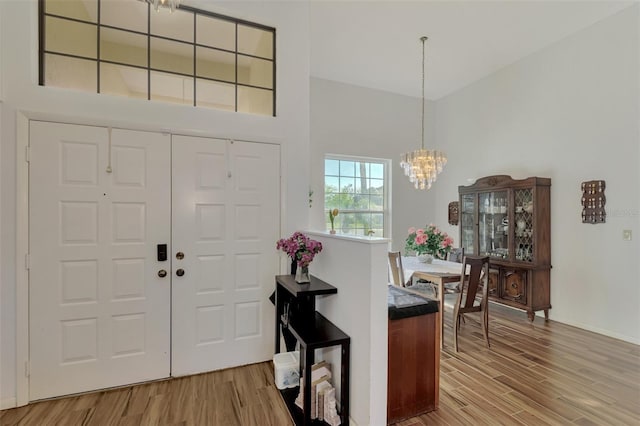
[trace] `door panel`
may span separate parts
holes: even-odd
[[[156,261],[156,244],[170,243],[170,143],[168,135],[114,129],[111,136],[112,173],[105,172],[109,159],[109,131],[104,128],[40,122],[30,122],[31,159],[30,164],[30,358],[31,362],[30,399],[34,400],[160,378],[169,376],[170,279],[158,277],[157,270],[169,266]]]
[[[175,273],[172,297],[173,308],[172,375],[184,375],[271,359],[273,348],[273,308],[267,299],[274,287],[273,278],[278,272],[278,257],[274,246],[279,234],[279,148],[273,145],[181,136],[172,136],[173,163],[172,167],[173,235],[174,252],[184,252],[184,259],[174,259],[174,270],[183,269],[185,274],[178,278]]]
[[[501,290],[501,298],[526,305],[527,303],[527,277],[528,273],[526,270],[512,269],[508,269],[504,271],[503,287]]]
[[[490,297],[498,297],[499,293],[500,271],[496,269],[490,269],[489,271],[488,284],[489,288],[488,289],[488,293]]]

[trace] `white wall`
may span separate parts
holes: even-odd
[[[401,153],[418,149],[421,145],[421,116],[420,99],[320,79],[311,78],[311,157],[313,204],[310,220],[312,226],[317,229],[323,229],[325,221],[324,208],[324,157],[326,153],[391,159],[392,200],[392,250],[403,250],[408,227],[413,226],[424,226],[433,220],[435,198],[431,191],[416,191],[408,180],[399,164]],[[435,149],[434,111],[432,102],[426,101],[426,148]],[[416,69],[416,87],[420,84],[420,72]]]
[[[450,156],[447,171],[436,184],[436,223],[447,223],[447,202],[457,199],[457,185],[468,185],[467,179],[496,174],[505,174],[520,178],[537,175],[552,178],[551,196],[552,250],[551,291],[552,319],[640,344],[640,278],[638,261],[640,257],[639,92],[639,25],[637,5],[573,35],[437,102],[437,139]],[[581,181],[600,179],[606,180],[606,224],[581,224]],[[622,229],[633,230],[633,241],[622,241]],[[458,227],[445,227],[449,231],[458,234]]]
[[[306,229],[308,225],[307,193],[309,184],[308,158],[309,154],[309,75],[308,6],[303,2],[236,2],[190,1],[189,5],[276,27],[277,93],[277,117],[265,117],[203,109],[183,106],[70,91],[37,85],[38,68],[37,41],[37,0],[15,0],[3,2],[0,26],[1,75],[4,83],[0,141],[0,202],[2,207],[0,214],[1,245],[0,278],[0,403],[12,400],[16,394],[15,314],[16,282],[16,213],[16,113],[21,111],[32,117],[95,124],[114,124],[121,127],[156,130],[164,129],[171,132],[281,143],[283,171],[282,235],[287,235],[297,229]]]
[[[310,265],[310,273],[339,289],[337,294],[317,298],[317,310],[350,336],[350,415],[352,424],[362,426],[386,424],[387,378],[387,311],[387,252],[388,240],[377,238],[358,238],[309,232],[310,237],[323,243],[323,250]],[[332,363],[336,378],[333,384],[337,384],[340,376],[339,365],[340,355],[339,350],[325,351],[323,358]]]
[[[427,145],[443,149],[450,159],[431,191],[425,192],[412,190],[398,165],[399,154],[420,144],[419,99],[312,78],[311,83],[311,150],[312,184],[315,192],[310,224],[322,228],[322,162],[325,152],[388,158],[393,159],[393,249],[402,249],[407,227],[434,222],[459,241],[459,228],[447,224],[447,204],[458,199],[457,187],[486,175],[507,174],[517,179],[535,175],[552,178],[552,224],[551,319],[563,322],[640,344],[640,237],[639,60],[638,9],[636,5],[544,49],[447,97],[428,104],[427,126],[436,136],[427,138]],[[594,179],[605,179],[608,218],[606,224],[590,225],[581,223],[580,182]],[[635,238],[630,242],[622,240],[622,229],[632,229]]]

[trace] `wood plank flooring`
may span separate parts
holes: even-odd
[[[477,315],[467,315],[466,324],[462,324],[459,339],[459,353],[453,352],[452,311],[449,307],[445,315],[445,348],[441,354],[440,403],[439,410],[397,423],[398,426],[455,425],[640,425],[640,346],[631,344],[552,321],[546,323],[539,317],[531,324],[524,313],[490,303],[490,349],[486,348]]]
[[[634,345],[551,321],[546,323],[539,317],[531,324],[524,313],[490,304],[490,329],[491,349],[485,348],[479,323],[474,315],[468,315],[459,337],[460,352],[456,354],[452,348],[451,308],[446,313],[445,341],[447,345],[442,353],[441,369],[440,410],[399,422],[397,426],[454,425],[640,425],[640,346]],[[272,363],[263,363],[222,371],[42,402],[0,412],[0,425],[69,425],[124,425],[291,426],[291,420],[274,384]]]
[[[77,426],[136,426],[140,425],[211,426],[255,425],[274,426],[294,425],[274,383],[273,367],[271,361],[232,369],[104,391],[39,402],[26,406],[0,412],[0,425],[40,426],[44,425]]]

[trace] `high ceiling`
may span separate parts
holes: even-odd
[[[427,35],[426,96],[430,99],[438,99],[488,75],[623,9],[635,3],[631,1],[568,1],[544,0],[522,1],[517,0],[491,1],[335,1],[312,0],[310,6],[311,75],[315,77],[417,97],[421,96],[421,36]]]

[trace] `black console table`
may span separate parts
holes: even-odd
[[[302,414],[293,402],[300,388],[285,389],[281,391],[294,420],[297,425],[311,425],[311,368],[314,362],[315,350],[336,345],[341,345],[341,424],[349,425],[349,381],[350,337],[315,310],[315,297],[319,295],[336,294],[338,289],[311,275],[310,283],[298,284],[295,280],[293,275],[278,275],[276,279],[276,314],[275,353],[280,353],[280,326],[287,327],[300,344],[300,369],[305,379]],[[289,310],[290,317],[284,318],[285,304],[296,307],[294,311]]]

